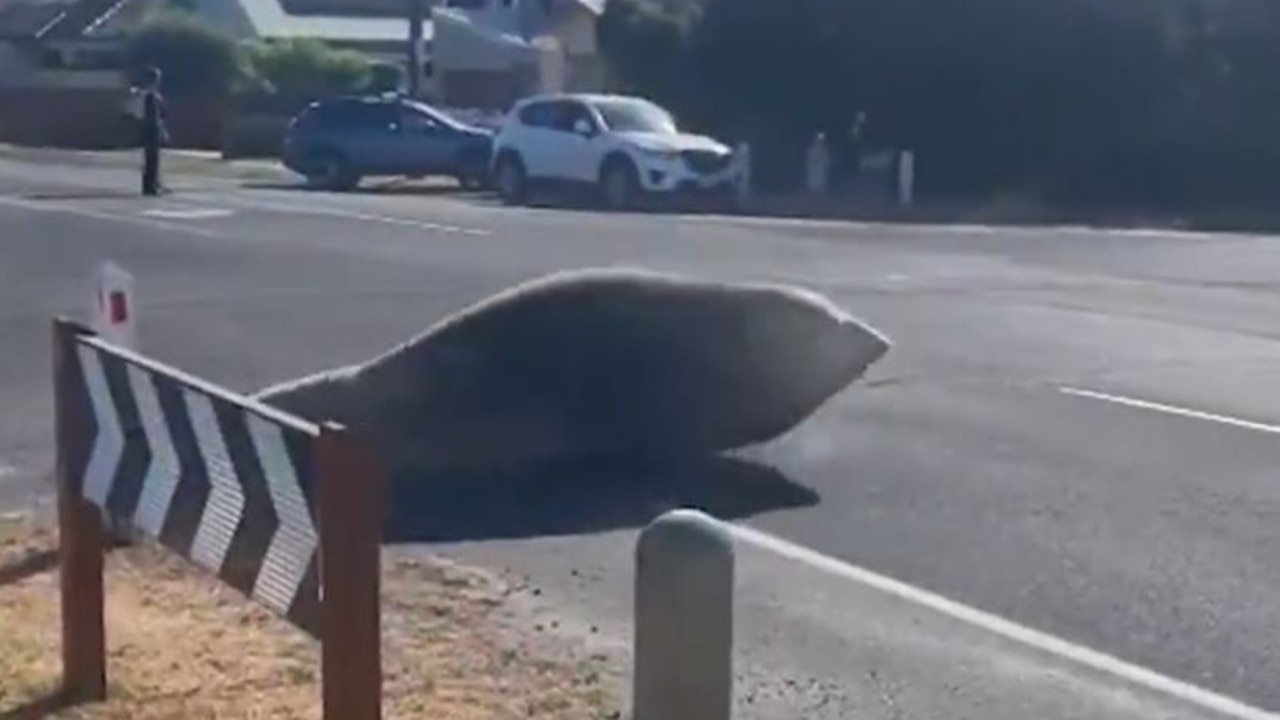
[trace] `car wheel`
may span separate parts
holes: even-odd
[[[309,184],[318,188],[332,190],[352,190],[359,184],[360,177],[353,172],[349,161],[339,153],[331,151],[323,151],[316,154],[309,163],[309,173],[307,177]]]
[[[527,189],[527,179],[525,170],[522,163],[517,156],[510,155],[504,155],[499,158],[495,172],[498,191],[505,204],[516,205],[523,203],[526,197]]]
[[[622,160],[617,160],[607,163],[602,172],[600,182],[602,196],[606,207],[611,210],[624,210],[629,209],[634,205],[638,191],[638,180],[635,169],[630,162]]]

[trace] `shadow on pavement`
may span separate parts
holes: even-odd
[[[249,189],[342,194],[354,196],[419,197],[447,197],[481,207],[500,209],[506,207],[494,191],[467,189],[451,184],[436,185],[395,180],[375,183],[368,183],[349,191],[333,191],[312,187],[300,180],[295,182],[275,181],[244,181],[240,186]],[[529,209],[548,209],[573,212],[599,213],[603,211],[598,201],[588,195],[580,193],[547,191],[529,198],[522,206]],[[634,214],[720,214],[726,211],[713,201],[682,205],[676,202],[650,201],[640,203],[627,212]]]
[[[7,710],[0,709],[0,720],[37,720],[55,715],[75,704],[74,699],[62,692],[56,691]]]
[[[469,190],[453,184],[428,184],[400,181],[368,182],[354,189],[347,191],[336,191],[310,186],[304,180],[290,181],[269,181],[257,180],[241,182],[241,187],[248,189],[277,190],[304,192],[346,194],[350,195],[421,196],[425,197],[438,196],[480,198],[486,196],[483,191]]]
[[[726,520],[739,519],[775,509],[814,506],[821,499],[816,492],[789,479],[771,467],[731,457],[715,456],[701,459],[643,463],[611,461],[556,465],[487,476],[435,478],[393,473],[391,499],[383,541],[390,543],[443,542],[489,539],[513,539],[598,532],[643,526],[663,512],[680,507],[694,507]]]
[[[91,190],[79,189],[66,189],[23,193],[18,196],[25,200],[36,201],[81,200],[142,199],[146,199],[138,189],[95,189]]]
[[[16,583],[33,576],[52,570],[58,566],[59,557],[56,550],[48,550],[34,552],[14,562],[0,566],[0,586]]]

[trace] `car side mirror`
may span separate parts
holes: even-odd
[[[589,121],[585,119],[580,119],[574,122],[573,128],[574,132],[579,135],[585,137],[592,137],[595,133],[595,129]]]

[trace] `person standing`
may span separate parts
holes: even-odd
[[[163,189],[160,172],[161,147],[167,139],[167,130],[165,126],[165,104],[160,89],[162,75],[158,68],[147,68],[141,93],[142,98],[142,143],[144,152],[142,182],[142,191],[144,195],[152,196],[159,195]]]

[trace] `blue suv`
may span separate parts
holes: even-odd
[[[311,103],[290,122],[283,144],[282,162],[290,170],[304,176],[312,186],[336,190],[354,189],[362,178],[372,176],[401,176],[417,178],[433,175],[453,176],[465,187],[476,188],[486,184],[492,141],[492,131],[464,123],[424,103],[400,96],[342,97]]]

